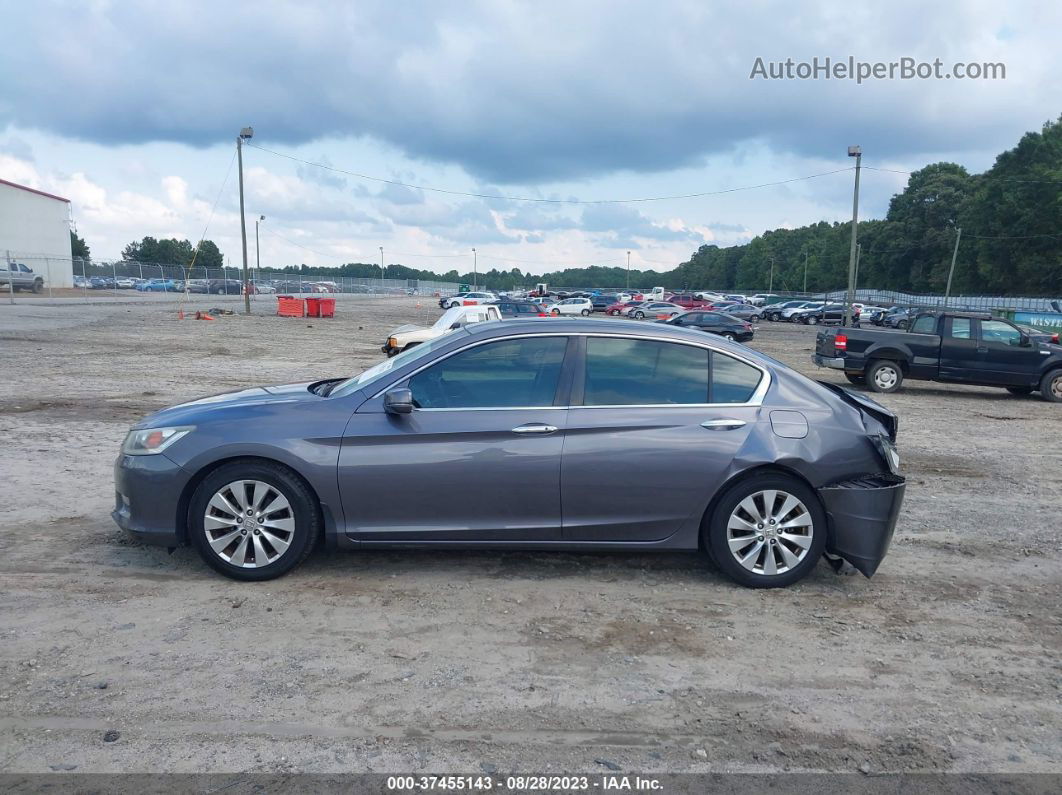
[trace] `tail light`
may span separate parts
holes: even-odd
[[[847,336],[844,334],[837,334],[834,341],[834,347],[838,350],[847,350]]]
[[[1053,344],[1058,345],[1060,341],[1060,338],[1058,333],[1054,333],[1051,338],[1052,345]]]
[[[746,322],[745,321],[744,326],[746,330],[750,330],[753,328],[752,327],[751,323]]]

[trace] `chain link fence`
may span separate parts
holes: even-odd
[[[79,258],[65,259],[37,256],[10,255],[0,261],[0,289],[8,289],[6,273],[14,273],[16,287],[20,286],[19,277],[28,269],[44,280],[43,291],[54,296],[59,288],[73,288],[76,295],[87,297],[111,294],[117,296],[145,293],[180,293],[214,295],[243,295],[242,269],[234,267],[214,268],[159,264],[127,260],[95,261]],[[335,275],[334,271],[323,270],[288,273],[251,268],[251,296],[274,295],[338,294],[384,296],[444,296],[458,293],[459,283],[419,279],[361,278]],[[63,290],[62,295],[69,296],[70,290]]]

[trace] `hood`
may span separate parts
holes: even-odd
[[[388,336],[394,336],[394,335],[408,332],[422,330],[426,329],[427,327],[415,324],[405,324],[398,327],[389,332]]]
[[[322,381],[291,384],[257,387],[201,398],[163,409],[144,418],[134,425],[133,428],[144,428],[191,424],[195,424],[208,418],[212,419],[223,418],[224,414],[232,409],[274,404],[321,400],[321,396],[310,391],[310,387]]]

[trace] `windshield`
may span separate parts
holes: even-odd
[[[412,347],[408,347],[400,353],[369,368],[359,374],[337,384],[329,393],[329,397],[340,397],[365,388],[380,380],[390,372],[395,369],[429,355],[437,348],[448,343],[450,339],[450,334],[445,334],[429,341]]]

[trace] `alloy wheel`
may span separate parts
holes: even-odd
[[[258,480],[238,480],[223,486],[209,500],[204,516],[204,532],[210,548],[223,560],[231,565],[247,568],[259,568],[273,563],[286,553],[295,534],[295,516],[289,499],[276,487]]]
[[[814,524],[810,513],[802,501],[786,491],[773,489],[755,492],[744,499],[733,509],[727,524],[727,543],[732,555],[741,566],[754,574],[768,576],[785,573],[793,569],[804,559],[812,545],[814,536]]]

